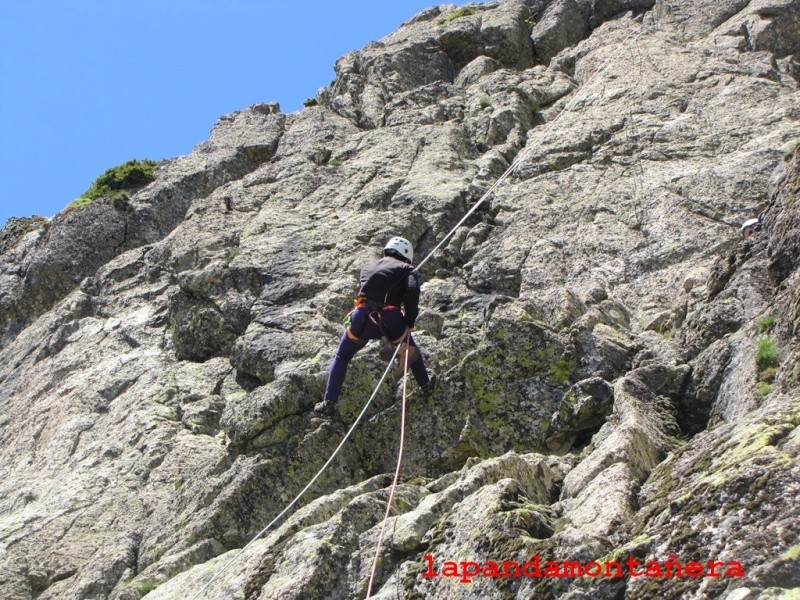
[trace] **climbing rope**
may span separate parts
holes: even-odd
[[[638,37],[653,27],[629,34],[620,44],[618,49],[607,61],[603,68],[595,73],[587,82],[579,94],[569,102],[559,114],[549,125],[537,141],[517,156],[510,166],[461,219],[424,258],[414,270],[418,271],[431,258],[456,231],[479,207],[519,166],[530,154],[534,149],[541,145],[558,122],[568,112],[582,99],[581,94],[591,87],[592,82],[601,74],[605,73],[630,39]],[[401,409],[401,426],[397,465],[375,551],[365,600],[370,600],[379,557],[395,491],[399,476],[403,454],[406,406],[406,386],[408,363],[408,351],[405,352],[405,359],[403,381],[403,391]]]
[[[603,67],[592,75],[578,94],[570,100],[554,120],[549,123],[542,134],[534,143],[527,147],[517,156],[509,167],[500,177],[481,197],[464,216],[425,257],[414,270],[419,271],[424,264],[454,235],[456,231],[491,195],[527,158],[527,157],[547,139],[550,133],[564,116],[574,108],[577,103],[585,98],[587,92],[591,87],[595,79],[604,74],[626,47],[629,40],[638,38],[659,25],[655,24],[636,32],[632,32],[621,41],[616,50],[606,62]]]
[[[406,409],[407,380],[408,368],[408,358],[410,351],[410,330],[406,335],[404,358],[404,368],[402,384],[401,419],[399,447],[398,456],[395,473],[386,507],[386,511],[383,520],[377,543],[365,600],[369,600],[371,596],[372,587],[377,568],[378,559],[384,536],[387,522],[390,515],[390,511],[400,472],[404,446],[404,440]]]
[[[258,540],[294,506],[311,487],[331,463],[349,438],[363,417],[387,376],[402,345],[398,344],[389,362],[373,392],[345,436],[329,458],[323,465],[316,474],[286,507],[228,562],[190,599],[197,600],[211,585],[215,581],[237,560],[241,557],[244,552]],[[405,397],[405,381],[404,383],[404,399]]]
[[[625,48],[630,40],[638,38],[659,25],[655,24],[636,32],[632,32],[620,42],[617,49],[606,62],[603,67],[592,75],[578,94],[570,100],[554,120],[550,122],[540,137],[530,146],[526,148],[517,156],[509,167],[499,178],[413,270],[418,271],[455,233],[458,229],[524,161],[534,150],[541,145],[565,114],[571,111],[578,102],[582,101],[595,80],[606,72]],[[401,347],[399,343],[396,349],[373,392],[354,422],[334,452],[310,481],[284,509],[210,579],[190,600],[196,600],[235,562],[241,557],[243,553],[259,539],[294,506],[311,487],[332,462],[360,422],[384,381]],[[407,366],[408,354],[406,351],[401,416],[401,433],[398,460],[394,479],[373,562],[367,595],[369,599],[376,569],[378,557],[400,470],[404,442]]]

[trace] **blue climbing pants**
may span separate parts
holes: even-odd
[[[349,362],[358,351],[365,346],[369,340],[380,339],[385,332],[394,345],[405,341],[404,334],[406,326],[401,311],[397,309],[384,309],[379,311],[382,325],[375,324],[369,316],[375,312],[364,306],[354,310],[351,316],[351,324],[342,337],[329,369],[329,374],[324,399],[334,402],[338,400]],[[418,358],[409,366],[419,386],[425,386],[430,382],[421,352],[417,352]],[[418,348],[412,336],[408,335],[408,342],[411,346]]]

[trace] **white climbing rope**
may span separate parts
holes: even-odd
[[[461,219],[423,259],[415,268],[416,272],[453,236],[456,231],[519,166],[530,154],[534,149],[541,145],[564,115],[571,111],[574,106],[585,97],[585,93],[590,89],[595,79],[606,72],[625,48],[630,40],[637,38],[660,25],[655,24],[636,32],[632,32],[620,42],[617,49],[606,62],[602,68],[594,73],[575,97],[571,99],[554,120],[550,122],[540,137],[516,157],[510,166]],[[360,422],[384,381],[401,346],[399,343],[396,349],[373,392],[356,419],[334,452],[317,473],[286,507],[247,544],[228,561],[190,600],[196,600],[234,563],[241,557],[244,552],[258,540],[295,505],[317,480],[332,462]],[[403,398],[401,416],[401,434],[398,460],[395,475],[374,561],[367,594],[369,598],[374,577],[379,553],[401,465],[404,438],[406,377],[404,375],[403,386]]]
[[[349,438],[363,417],[387,376],[400,349],[401,345],[399,343],[373,392],[354,422],[340,443],[326,462],[322,466],[317,473],[286,507],[247,544],[226,563],[190,600],[197,600],[220,576],[224,572],[251,546],[258,540],[294,506],[311,487],[331,463]]]
[[[544,141],[563,115],[570,111],[582,98],[578,93],[549,125],[542,136],[533,144],[516,157],[510,166],[461,219],[442,239],[415,268],[417,272],[433,255],[477,209],[517,168],[527,157],[530,153]],[[405,359],[403,381],[403,390],[401,410],[401,426],[397,465],[375,551],[365,600],[370,600],[379,557],[395,491],[399,476],[403,454],[406,407],[406,389],[408,352],[406,352]],[[629,34],[620,44],[618,49],[607,61],[603,68],[595,73],[587,82],[581,92],[588,90],[595,78],[606,71],[621,52],[629,40],[639,36],[653,27],[649,28]]]
[[[460,220],[424,258],[415,268],[416,272],[454,235],[456,231],[522,163],[531,153],[543,143],[564,115],[571,111],[574,106],[585,97],[587,91],[591,89],[594,80],[607,71],[626,47],[629,40],[635,39],[659,25],[655,24],[636,32],[632,32],[620,42],[617,49],[607,60],[602,69],[595,72],[584,85],[579,93],[571,99],[553,121],[549,123],[542,134],[534,143],[527,147],[517,156],[509,167]]]

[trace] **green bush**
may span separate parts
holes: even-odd
[[[91,200],[110,195],[115,191],[134,190],[148,184],[154,180],[154,170],[158,162],[150,160],[139,161],[134,159],[106,171],[96,179],[88,190],[82,194],[80,198],[87,198]]]
[[[524,19],[524,23],[525,23],[529,30],[531,30],[535,27],[536,23],[535,17],[535,13],[534,9],[529,7],[528,11],[528,15],[526,19]]]
[[[768,330],[773,328],[777,322],[775,315],[770,315],[760,320],[757,325],[759,333],[762,333]]]
[[[445,25],[450,23],[454,20],[461,17],[472,15],[476,13],[476,8],[472,6],[465,6],[456,9],[447,14],[447,15],[438,21],[438,25]]]
[[[138,591],[141,595],[145,595],[154,590],[159,586],[156,582],[150,580],[146,580],[138,585]]]
[[[69,211],[82,208],[91,203],[92,201],[91,199],[84,197],[80,197],[72,202],[67,206],[67,210]]]
[[[305,107],[309,107],[316,106],[318,105],[318,101],[314,98],[307,98],[303,103]]]
[[[134,159],[107,170],[94,181],[88,190],[67,206],[67,210],[73,210],[82,208],[98,198],[105,197],[122,197],[126,200],[125,192],[138,189],[155,180],[154,169],[160,163],[146,159],[142,161]]]
[[[774,339],[770,336],[762,336],[757,341],[756,363],[760,371],[774,366],[778,365],[779,351]]]

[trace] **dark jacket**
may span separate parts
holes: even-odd
[[[420,278],[414,271],[412,266],[391,256],[387,256],[376,261],[368,263],[361,269],[359,296],[364,296],[367,300],[403,308],[404,322],[412,328],[419,312]]]

